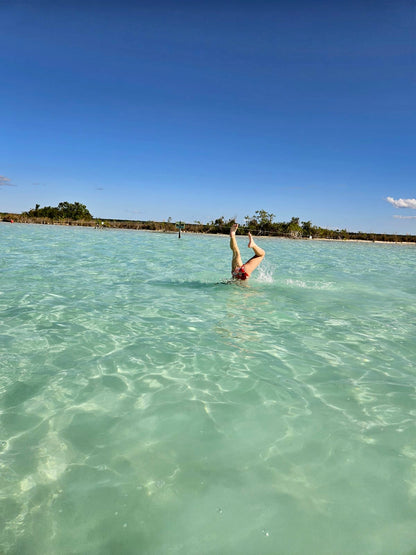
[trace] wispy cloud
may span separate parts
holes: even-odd
[[[5,186],[15,186],[15,185],[11,183],[10,179],[4,176],[0,176],[0,187]]]
[[[397,208],[407,208],[416,209],[416,199],[397,199],[397,200],[391,197],[387,197],[387,201]]]
[[[395,218],[402,219],[416,219],[416,216],[409,216],[397,215],[392,216]]]

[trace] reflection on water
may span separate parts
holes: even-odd
[[[410,553],[416,543],[416,457],[414,435],[416,385],[414,249],[374,245],[262,240],[268,257],[247,283],[229,281],[230,252],[227,238],[183,236],[180,246],[167,235],[117,231],[99,233],[94,230],[17,225],[0,227],[4,255],[0,277],[0,493],[0,551],[9,553]],[[202,240],[210,268],[195,266],[195,252]]]

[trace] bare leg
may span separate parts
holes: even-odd
[[[233,224],[233,225],[230,230],[230,248],[231,248],[233,252],[232,261],[232,271],[239,267],[243,265],[240,253],[235,236],[236,231],[238,227],[238,224]]]
[[[253,249],[254,255],[250,260],[245,263],[245,267],[246,271],[249,275],[254,271],[261,262],[265,255],[265,251],[256,244],[250,232],[248,233],[249,239],[248,247]]]

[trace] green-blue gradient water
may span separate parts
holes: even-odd
[[[159,234],[133,231],[0,224],[0,552],[8,554],[385,554],[410,554],[416,551],[416,246],[258,239],[267,256],[248,284],[229,283],[231,253],[227,237]],[[250,257],[246,238],[238,238],[243,258]]]

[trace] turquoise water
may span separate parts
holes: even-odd
[[[10,554],[387,554],[409,554],[416,551],[416,246],[258,239],[268,255],[247,285],[220,283],[229,277],[231,253],[227,237],[157,234],[132,231],[0,224],[0,552]],[[245,238],[238,238],[243,257],[249,256]]]

